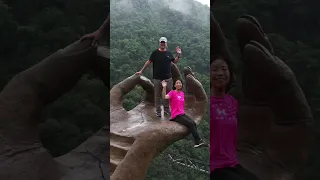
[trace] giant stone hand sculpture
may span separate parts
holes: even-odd
[[[78,147],[67,154],[54,159],[43,147],[38,136],[38,124],[40,123],[41,111],[48,105],[70,90],[85,73],[90,70],[99,76],[107,87],[109,87],[109,50],[106,48],[91,46],[91,41],[85,41],[74,43],[65,48],[58,51],[37,64],[13,77],[0,94],[0,119],[1,123],[0,132],[0,180],[40,180],[93,180],[104,180],[109,179],[109,127],[105,126],[98,132],[84,142]],[[110,123],[106,121],[106,126]]]
[[[111,115],[110,120],[110,170],[112,180],[144,180],[147,170],[153,159],[157,155],[171,144],[179,140],[189,134],[187,128],[175,122],[169,121],[169,117],[162,116],[161,119],[155,115],[154,98],[153,85],[150,80],[142,76],[133,75],[113,87],[110,93],[110,109]],[[184,71],[187,88],[185,95],[185,111],[198,125],[203,118],[208,104],[207,97],[201,83],[193,76],[190,68],[185,68]],[[140,85],[146,92],[146,99],[130,111],[126,111],[122,106],[123,96],[132,90],[136,85]],[[176,65],[172,63],[172,72],[174,80],[179,78],[180,74]]]
[[[252,16],[245,15],[239,18],[237,22],[237,34],[239,46],[242,55],[241,59],[243,64],[242,83],[242,96],[234,95],[239,101],[239,124],[238,159],[243,166],[255,174],[262,180],[291,180],[300,179],[305,165],[306,165],[309,144],[311,139],[311,135],[313,118],[305,97],[291,69],[280,59],[275,55],[272,46],[258,21]],[[225,39],[219,25],[211,13],[211,31],[212,40],[211,45],[213,54],[230,58]],[[230,90],[231,94],[236,91]]]

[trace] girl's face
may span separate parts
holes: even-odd
[[[175,87],[177,90],[181,90],[182,88],[182,82],[179,80],[178,79],[175,83]]]
[[[211,72],[210,77],[211,75],[211,84],[214,89],[220,89],[225,90],[230,80],[230,75],[229,68],[227,64],[224,60],[220,59],[214,60],[211,64],[210,68]]]

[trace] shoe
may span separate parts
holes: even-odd
[[[164,111],[164,115],[170,116],[171,114],[171,112],[169,111]]]
[[[161,117],[161,112],[156,112],[156,116],[159,117]]]
[[[194,148],[204,147],[208,147],[209,145],[202,140],[200,140],[198,144],[197,142],[194,146]]]

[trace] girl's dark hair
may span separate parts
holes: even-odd
[[[222,57],[223,56],[216,55],[210,58],[210,65],[215,61],[219,59],[225,61],[227,64],[229,69],[230,75],[230,79],[226,89],[226,93],[227,92],[231,89],[234,84],[235,80],[234,74],[234,70],[232,69],[234,69],[233,64],[230,59]],[[210,86],[211,88],[211,85]]]

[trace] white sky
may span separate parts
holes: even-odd
[[[195,0],[197,1],[210,7],[210,0]]]

